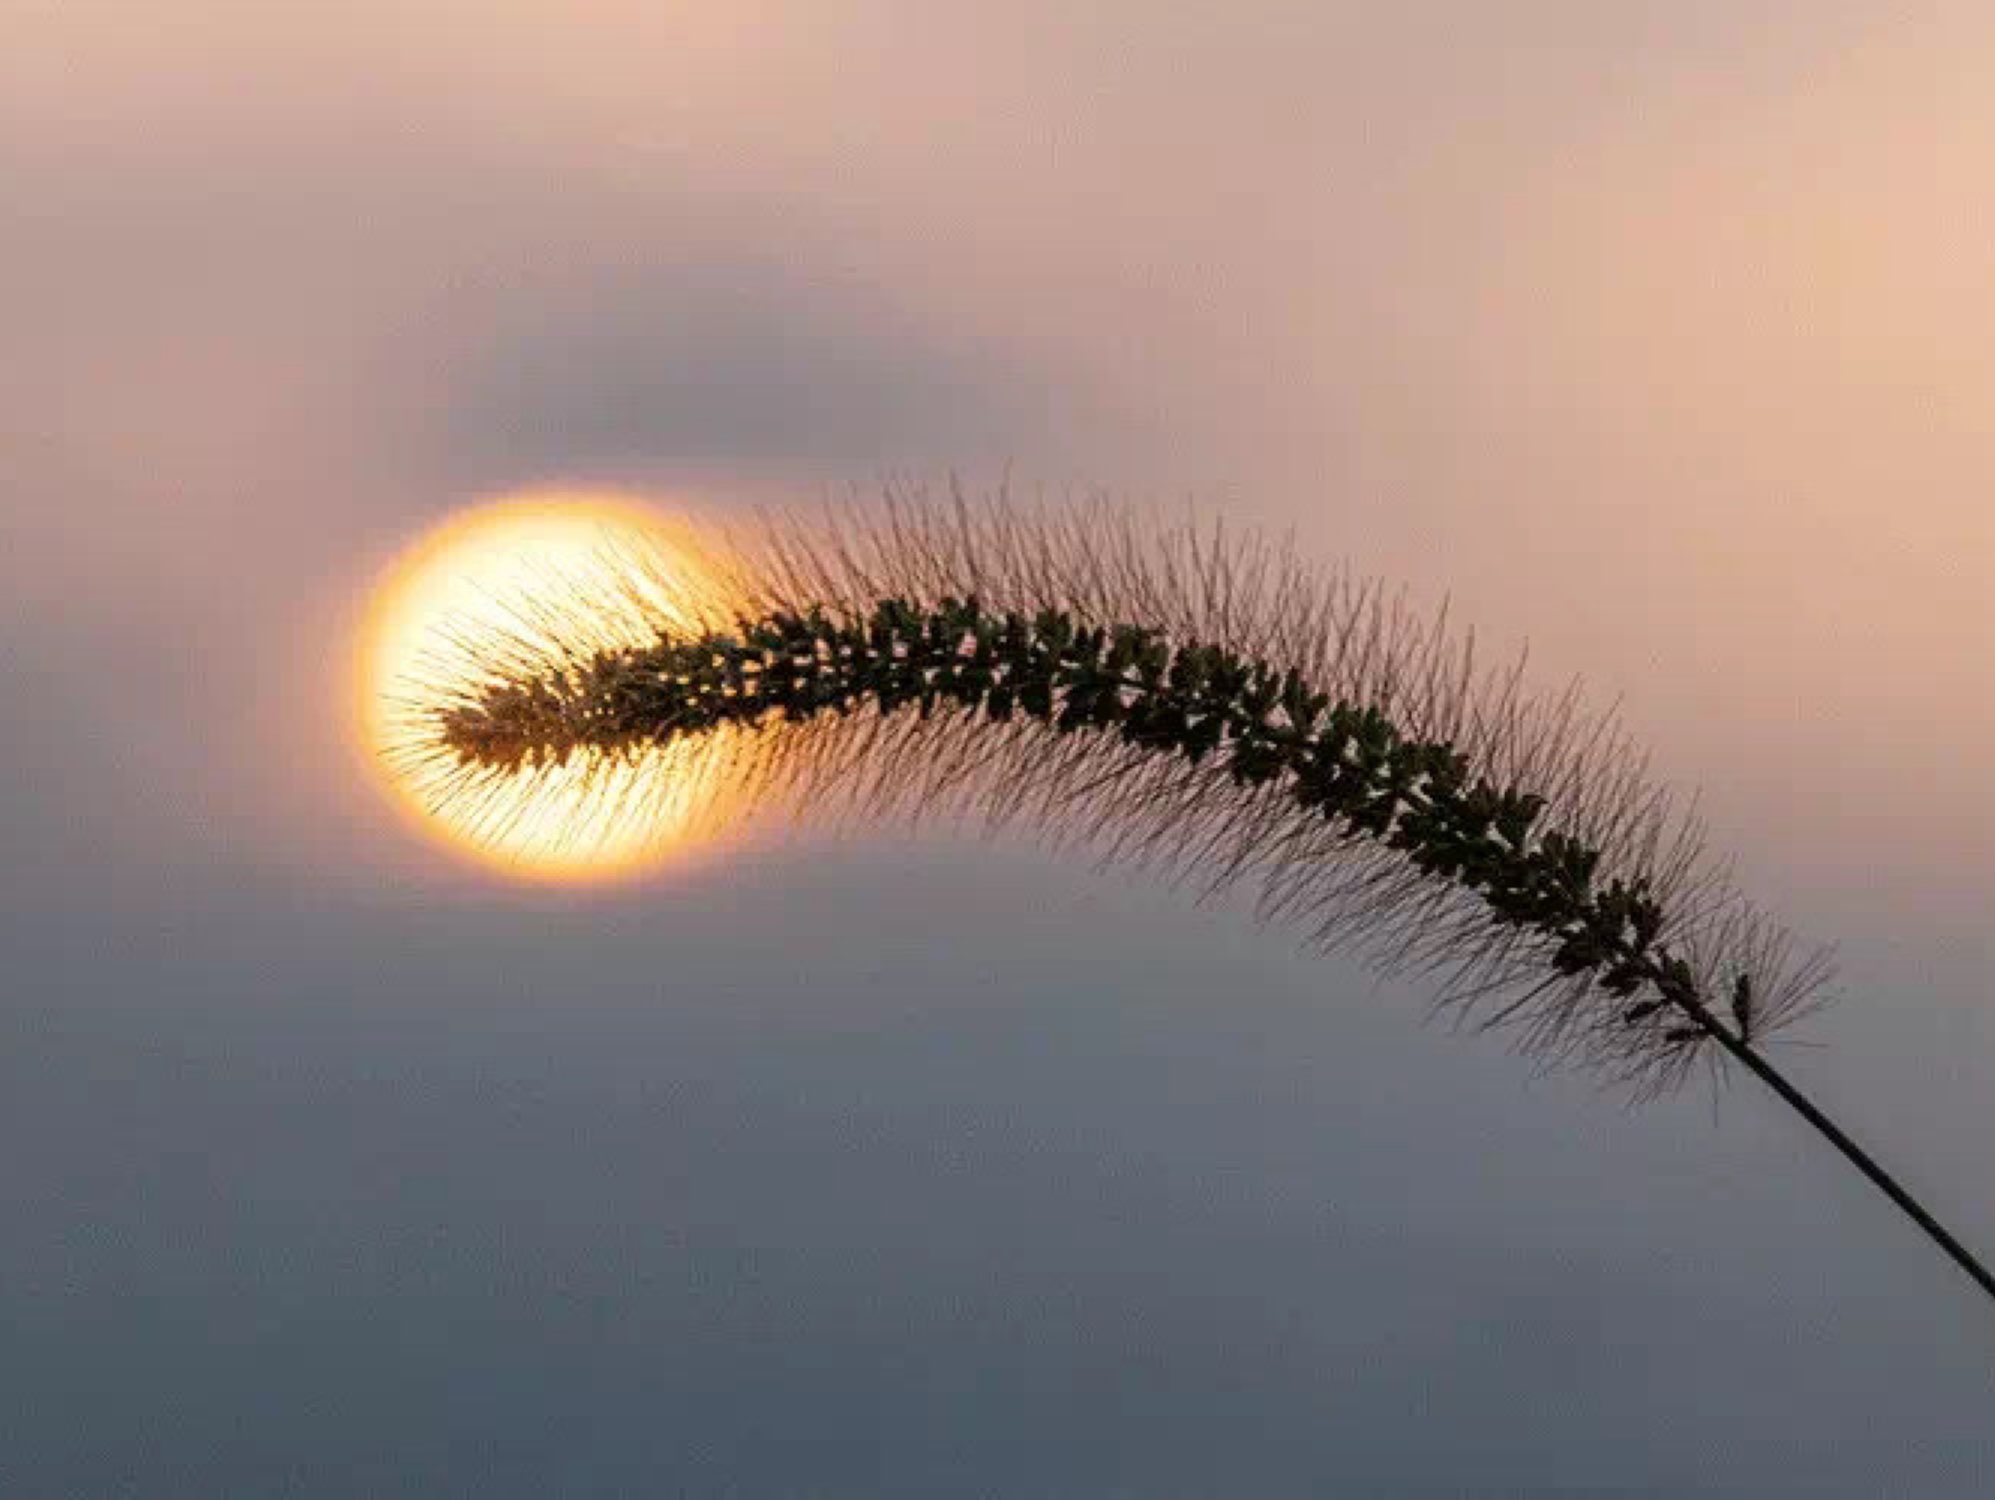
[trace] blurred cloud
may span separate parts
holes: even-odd
[[[576,269],[559,282],[489,297],[481,315],[450,314],[464,345],[448,359],[453,374],[434,428],[451,472],[501,484],[523,475],[746,473],[777,464],[799,485],[828,474],[861,477],[907,467],[938,473],[953,465],[989,470],[1020,447],[1044,453],[1051,429],[1083,426],[1071,380],[1015,362],[1008,350],[958,335],[863,276],[792,261],[777,246],[757,243],[720,258],[691,262],[667,255],[646,268]]]

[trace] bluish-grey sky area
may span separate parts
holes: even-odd
[[[0,67],[0,542],[0,1491],[10,1496],[447,1495],[1987,1494],[1995,1317],[1873,1193],[1745,1084],[1643,1108],[1423,1019],[1424,995],[1142,882],[943,832],[781,840],[613,891],[507,888],[410,837],[355,756],[345,669],[370,582],[412,536],[483,494],[546,483],[625,486],[723,511],[869,489],[887,472],[1185,498],[1454,604],[1495,646],[1619,696],[1668,779],[1695,784],[1743,879],[1804,933],[1841,943],[1844,997],[1784,1060],[1975,1244],[1995,1250],[1990,953],[1995,553],[1995,243],[1975,206],[1995,171],[1994,30],[1978,8],[1809,4],[1284,6],[840,5],[573,8],[551,4],[141,7],[83,1],[12,18]]]

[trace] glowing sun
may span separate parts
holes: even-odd
[[[724,765],[734,746],[726,733],[616,759],[577,757],[565,763],[468,778],[446,758],[425,752],[428,716],[446,695],[477,683],[491,652],[536,653],[556,645],[618,646],[648,644],[661,626],[691,626],[696,608],[713,608],[720,585],[687,537],[637,500],[615,494],[538,492],[488,502],[459,513],[416,541],[387,571],[368,609],[359,639],[359,723],[363,742],[391,798],[419,830],[495,869],[521,879],[570,881],[634,875],[710,842],[726,812]]]

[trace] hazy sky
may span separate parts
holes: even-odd
[[[1990,1121],[1995,714],[1995,19],[1972,3],[1052,4],[128,4],[0,0],[0,690],[0,1338],[0,1489],[10,1494],[1094,1494],[1987,1492],[1995,1323],[1954,1271],[1749,1090],[1628,1112],[1593,1088],[1420,1021],[1422,997],[1133,883],[1061,867],[1023,848],[888,837],[764,850],[609,894],[512,890],[408,837],[356,761],[345,685],[354,623],[377,572],[421,529],[484,493],[552,482],[621,485],[722,510],[944,472],[1203,504],[1396,580],[1623,703],[1668,777],[1696,785],[1743,878],[1808,934],[1840,941],[1847,994],[1791,1065],[1979,1245],[1995,1247]]]

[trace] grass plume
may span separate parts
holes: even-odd
[[[1379,584],[1311,567],[1283,545],[1191,522],[1171,529],[1105,504],[1036,507],[892,494],[817,527],[784,518],[715,544],[702,598],[679,597],[648,643],[605,643],[565,627],[558,597],[517,601],[524,630],[456,641],[451,686],[431,694],[409,755],[444,768],[446,796],[502,798],[507,783],[560,768],[626,765],[657,748],[727,734],[739,748],[729,767],[745,799],[827,818],[954,815],[990,826],[1026,824],[1053,843],[1158,871],[1205,893],[1244,889],[1263,919],[1295,925],[1320,948],[1353,948],[1378,968],[1427,974],[1439,1008],[1508,1034],[1534,1058],[1585,1065],[1645,1096],[1675,1087],[1702,1061],[1737,1063],[1769,1085],[1995,1295],[1987,1270],[1766,1060],[1766,1039],[1820,1002],[1830,970],[1826,950],[1803,948],[1736,888],[1725,863],[1710,857],[1696,805],[1658,782],[1612,712],[1588,708],[1578,690],[1534,691],[1521,660],[1491,667],[1445,613],[1420,615]],[[625,560],[634,598],[655,591],[635,556]]]

